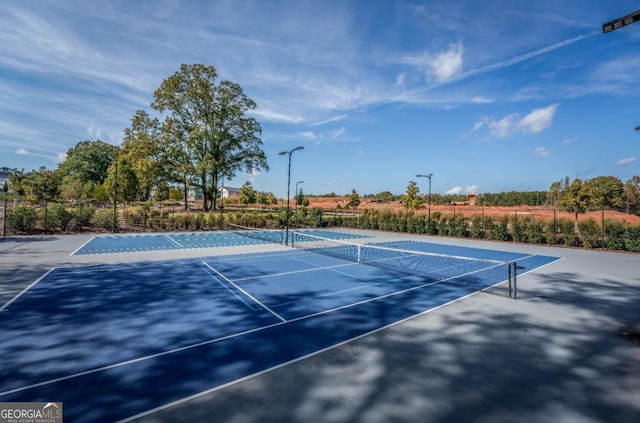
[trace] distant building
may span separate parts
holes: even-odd
[[[240,190],[239,188],[225,187],[218,188],[220,192],[221,190],[222,198],[225,199],[232,198],[236,198],[239,196]]]
[[[5,182],[9,183],[8,182],[10,177],[14,170],[6,167],[0,167],[0,191],[4,185]]]
[[[476,194],[472,193],[468,194],[467,199],[466,201],[453,201],[449,204],[456,206],[476,206],[477,204],[477,198]]]

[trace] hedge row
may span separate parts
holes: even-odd
[[[386,211],[366,210],[354,225],[340,225],[369,229],[480,239],[566,246],[590,248],[603,248],[636,252],[640,252],[640,226],[625,226],[619,221],[606,219],[603,228],[599,222],[592,218],[581,220],[576,224],[572,219],[564,218],[541,220],[527,219],[514,215],[506,215],[495,217],[472,215],[469,219],[459,215],[443,213],[437,211],[432,213],[430,222],[428,215]]]
[[[640,252],[640,226],[625,226],[619,221],[605,220],[603,228],[599,222],[592,218],[581,220],[576,225],[573,220],[566,218],[543,220],[525,219],[516,215],[506,215],[495,217],[476,215],[468,217],[436,211],[431,214],[431,218],[424,214],[386,210],[365,210],[362,215],[348,214],[323,215],[322,209],[301,208],[296,212],[290,211],[289,226],[323,226],[346,227],[443,236],[591,248],[596,248]],[[221,224],[227,222],[262,228],[284,228],[287,220],[285,211],[276,212],[244,211],[225,212],[222,216],[219,211],[205,212],[177,212],[172,209],[151,209],[147,206],[136,206],[117,210],[117,229],[122,232],[141,231],[191,231],[219,229]],[[106,208],[99,209],[92,205],[81,205],[69,207],[59,204],[51,204],[46,207],[15,206],[7,211],[6,231],[10,234],[26,234],[58,232],[111,231],[114,226],[114,210]]]

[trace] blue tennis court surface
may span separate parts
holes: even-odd
[[[459,269],[457,261],[441,260],[442,266],[431,274],[418,276],[305,250],[288,249],[284,251],[156,262],[53,269],[30,288],[0,308],[0,330],[4,339],[0,352],[3,364],[0,370],[0,401],[63,401],[67,421],[103,422],[124,419],[295,360],[417,315],[504,281],[507,274],[493,263]],[[413,242],[385,245],[421,251],[455,248],[448,253],[494,259],[500,254],[525,265],[528,272],[559,258],[442,246]]]
[[[254,233],[240,231],[221,231],[219,232],[208,232],[165,234],[119,235],[105,235],[95,237],[73,253],[74,255],[91,254],[121,253],[198,248],[223,247],[264,244],[281,242],[282,231],[259,232],[258,239]],[[353,239],[367,237],[362,235],[341,232],[317,230],[304,230],[305,233],[336,239]]]

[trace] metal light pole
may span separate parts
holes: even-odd
[[[288,174],[287,193],[286,228],[285,245],[288,245],[289,228],[290,212],[290,184],[291,162],[291,156],[295,151],[304,149],[304,146],[299,146],[291,150],[280,152],[279,155],[288,155]]]
[[[298,195],[299,197],[298,185],[304,183],[304,181],[297,181],[296,183],[295,196],[296,200],[295,205],[295,211],[294,213],[296,217],[295,224],[297,229],[298,223],[298,215],[297,211],[298,205]]]
[[[433,173],[428,173],[430,174],[424,174],[416,175],[416,177],[424,177],[428,178],[429,182],[428,189],[428,229],[430,235],[431,233],[431,208],[430,210],[431,202],[431,179],[433,175]]]
[[[2,237],[6,237],[6,229],[7,209],[7,201],[8,185],[6,181],[5,181],[3,185],[4,201],[3,216],[3,220]]]
[[[113,222],[113,233],[116,233],[117,229],[117,200],[118,178],[118,163],[116,158],[115,163],[115,175],[114,196],[114,201]]]
[[[223,215],[224,201],[224,175],[221,180],[220,194],[219,215],[220,213],[219,220],[220,230],[224,230],[224,219]]]

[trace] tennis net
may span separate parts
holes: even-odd
[[[345,241],[321,237],[300,232],[293,232],[292,239],[294,247],[359,263],[387,269],[411,275],[417,275],[431,281],[451,283],[464,286],[474,290],[481,290],[505,281],[511,282],[512,262],[459,256],[408,250],[377,245],[358,244]]]
[[[235,233],[239,235],[271,243],[276,243],[283,244],[284,238],[283,230],[275,229],[267,229],[243,226],[237,224],[227,223],[226,229]]]

